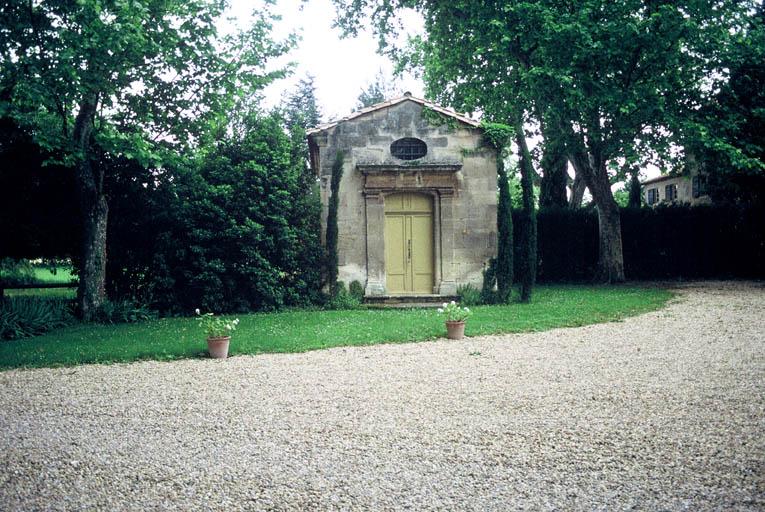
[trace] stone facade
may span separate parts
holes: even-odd
[[[482,131],[476,122],[420,99],[406,96],[365,109],[345,118],[309,131],[309,145],[311,149],[311,164],[320,181],[322,206],[322,238],[325,234],[332,166],[339,151],[344,152],[344,169],[339,191],[338,230],[339,280],[349,283],[356,280],[363,284],[367,296],[391,294],[386,282],[386,198],[393,194],[412,193],[428,197],[432,210],[432,254],[432,294],[453,295],[459,285],[468,283],[481,287],[482,272],[489,260],[496,255],[497,174],[496,169],[496,152],[482,144]],[[412,160],[403,160],[393,156],[390,144],[403,138],[415,138],[425,142],[427,149],[425,156]]]
[[[707,195],[704,177],[697,174],[689,176],[663,176],[642,182],[642,189],[645,203],[650,206],[656,206],[660,204],[675,203],[684,203],[694,205],[711,203],[711,198]]]

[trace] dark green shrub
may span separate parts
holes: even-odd
[[[364,296],[364,290],[362,284],[357,280],[355,280],[350,283],[349,288],[349,293],[355,298],[359,301],[359,303],[363,302]]]
[[[11,258],[5,258],[0,261],[0,277],[5,287],[10,287],[34,284],[37,280],[34,272],[34,268],[28,260],[18,260]]]
[[[346,287],[344,282],[338,280],[335,290],[335,294],[330,297],[326,305],[326,309],[337,310],[358,309],[362,303],[357,297],[350,293]]]
[[[106,300],[99,308],[95,317],[95,320],[100,323],[112,324],[121,323],[134,323],[148,320],[156,318],[156,313],[151,310],[147,305],[139,304],[131,300],[120,300],[114,301]]]
[[[538,211],[537,255],[538,259],[537,276],[541,282],[579,282],[591,280],[594,274],[598,256],[598,221],[596,212],[589,209],[550,208]],[[520,219],[521,211],[514,211],[513,214]]]
[[[621,208],[621,223],[625,272],[627,279],[654,279],[765,278],[765,209],[762,205],[745,207],[726,205],[702,206],[688,206],[675,205],[652,208]],[[588,281],[593,278],[598,256],[598,221],[596,212],[589,209],[551,209],[540,211],[538,217],[538,279],[545,282]],[[520,217],[520,212],[514,211],[514,215]]]
[[[58,298],[26,296],[8,297],[0,301],[0,339],[8,340],[39,335],[53,329],[62,327],[74,321],[72,310],[73,304],[71,300]]]
[[[321,303],[322,272],[325,259],[321,245],[321,206],[315,177],[306,168],[306,158],[296,156],[294,142],[303,138],[287,136],[279,116],[251,114],[243,122],[242,128],[220,140],[198,160],[169,165],[160,173],[125,162],[111,175],[110,204],[109,257],[107,261],[109,296],[114,299],[132,298],[164,314],[192,313],[196,308],[218,312],[268,311],[286,307],[303,307]]]
[[[482,303],[482,295],[480,290],[471,284],[459,285],[456,292],[459,299],[459,304],[462,306],[474,306]]]
[[[483,279],[482,288],[480,294],[480,302],[483,304],[496,304],[498,301],[498,295],[496,290],[497,280],[496,272],[497,266],[496,259],[492,258],[487,266],[483,271]]]

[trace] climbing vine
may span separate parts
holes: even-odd
[[[497,150],[498,154],[504,151],[511,139],[514,133],[513,128],[507,125],[499,123],[482,122],[481,127],[483,130],[483,143]]]
[[[422,110],[422,117],[430,126],[437,127],[446,125],[450,132],[454,131],[458,128],[457,120],[452,117],[448,116],[429,107],[424,106]]]

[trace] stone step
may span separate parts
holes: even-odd
[[[447,296],[446,295],[395,295],[373,296],[365,297],[364,302],[369,308],[438,308],[445,302],[457,300],[457,296]]]

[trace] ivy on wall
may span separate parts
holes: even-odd
[[[451,132],[455,131],[458,127],[457,120],[452,117],[426,106],[423,106],[422,111],[422,117],[429,125],[435,127],[446,126],[448,131]]]

